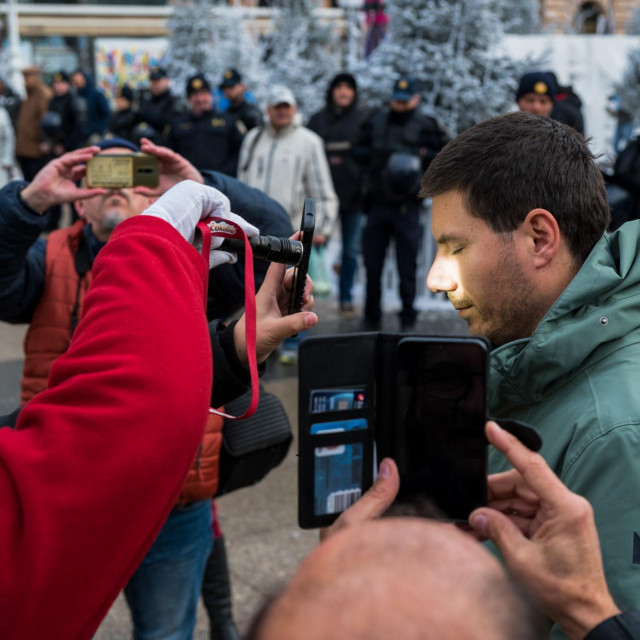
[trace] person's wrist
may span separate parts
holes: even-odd
[[[246,348],[245,327],[245,320],[243,315],[234,327],[234,342],[237,355],[239,360],[244,366],[248,366],[248,357]]]
[[[593,629],[606,620],[621,613],[621,611],[616,605],[611,596],[607,593],[606,597],[600,598],[598,602],[589,601],[580,602],[578,605],[566,609],[562,618],[555,621],[566,634],[569,640],[583,640]]]
[[[20,198],[27,207],[38,214],[42,215],[54,204],[48,201],[50,200],[43,194],[41,190],[34,189],[31,183],[19,192]]]

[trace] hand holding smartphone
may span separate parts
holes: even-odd
[[[306,198],[304,204],[300,228],[300,235],[299,239],[302,243],[303,247],[303,254],[299,264],[295,267],[289,305],[289,314],[297,313],[302,310],[305,285],[309,266],[309,260],[312,247],[315,224],[315,204],[313,198]]]

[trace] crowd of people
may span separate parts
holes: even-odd
[[[248,330],[256,326],[255,349],[260,372],[269,353],[316,323],[311,280],[306,285],[303,312],[286,315],[292,273],[279,264],[257,274],[256,316],[224,323],[244,307],[244,270],[214,237],[209,256],[195,226],[213,214],[252,234],[292,235],[306,196],[316,199],[316,245],[325,244],[340,221],[343,241],[340,311],[353,314],[352,284],[361,250],[367,278],[364,320],[367,329],[379,329],[382,264],[391,238],[398,244],[402,330],[413,328],[422,198],[433,200],[432,231],[439,249],[426,283],[430,291],[444,292],[472,332],[491,340],[490,414],[536,425],[545,442],[538,457],[490,422],[489,502],[468,519],[475,536],[495,542],[511,575],[467,535],[404,507],[373,523],[393,502],[400,482],[394,462],[383,460],[375,487],[341,516],[283,592],[258,615],[249,636],[258,638],[425,637],[425,628],[437,638],[542,638],[554,622],[552,637],[597,640],[640,637],[637,529],[632,501],[640,482],[635,459],[640,409],[634,386],[640,356],[635,304],[640,285],[637,260],[640,225],[634,221],[609,235],[610,214],[604,181],[580,129],[579,107],[546,71],[522,76],[515,99],[520,111],[479,123],[448,143],[436,120],[419,113],[419,93],[411,76],[397,77],[384,110],[370,110],[359,103],[356,77],[342,72],[328,86],[326,107],[302,125],[291,88],[272,86],[264,113],[249,100],[239,71],[228,69],[218,83],[228,108],[219,110],[206,73],[188,78],[185,101],[174,95],[164,69],[150,70],[150,95],[138,96],[129,86],[119,88],[114,114],[86,72],[56,73],[50,90],[35,66],[24,70],[27,99],[5,118],[16,126],[16,157],[22,174],[0,189],[0,320],[28,324],[20,410],[3,418],[0,433],[0,636],[10,638],[90,638],[119,591],[124,589],[138,638],[190,638],[201,589],[211,617],[212,638],[238,638],[229,607],[228,573],[214,503],[223,418],[207,408],[221,406],[250,389],[252,357]],[[160,170],[158,188],[90,189],[85,182],[85,163],[100,153],[155,155]],[[60,230],[52,223],[60,206],[72,206],[78,221]]]

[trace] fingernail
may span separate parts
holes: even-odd
[[[383,460],[380,465],[379,470],[379,474],[377,474],[381,477],[386,477],[384,478],[390,477],[391,473],[391,466],[387,459],[383,459]]]
[[[310,313],[306,313],[304,317],[305,325],[309,327],[310,327],[316,324],[316,318],[315,314]]]
[[[477,514],[479,515],[474,516],[470,521],[471,526],[477,531],[484,534],[487,524],[487,517],[481,514]]]

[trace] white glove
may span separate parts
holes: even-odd
[[[248,237],[258,235],[259,230],[239,216],[231,212],[229,199],[221,192],[211,187],[190,180],[186,180],[177,184],[166,192],[144,211],[141,215],[151,215],[162,219],[170,224],[192,245],[201,248],[201,237],[196,244],[195,237],[196,225],[200,221],[212,216],[232,221],[241,226]],[[211,250],[209,258],[210,268],[226,263],[235,263],[237,259],[237,254],[216,250],[222,244],[223,238],[212,237]]]

